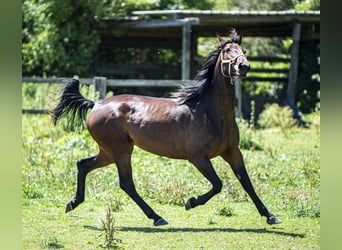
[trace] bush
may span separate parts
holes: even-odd
[[[275,103],[273,104],[266,104],[265,110],[260,114],[258,122],[259,126],[263,128],[269,128],[280,127],[283,132],[287,129],[292,127],[296,124],[296,120],[293,117],[293,111],[288,107],[281,107],[277,104]]]
[[[239,147],[242,149],[248,149],[246,150],[255,149],[260,150],[261,148],[260,144],[256,142],[255,136],[255,132],[250,126],[247,121],[241,118],[238,118],[237,121],[238,126],[239,130],[240,138]]]

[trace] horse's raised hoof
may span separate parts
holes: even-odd
[[[193,203],[196,199],[193,197],[191,198],[187,201],[185,205],[185,209],[188,210],[194,207],[192,204],[193,204]]]
[[[66,206],[65,214],[66,213],[67,213],[73,210],[74,209],[72,205],[72,201],[70,201]]]
[[[270,225],[283,223],[282,222],[280,219],[273,215],[272,215],[267,219],[267,223]]]
[[[166,221],[162,218],[161,218],[159,219],[158,220],[154,222],[154,226],[161,226],[166,225],[169,223]]]

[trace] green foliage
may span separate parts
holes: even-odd
[[[101,24],[100,17],[120,18],[131,15],[131,12],[135,10],[166,9],[177,6],[177,8],[196,9],[210,9],[215,5],[213,0],[200,1],[186,0],[182,1],[176,0],[164,0],[160,1],[150,0],[142,0],[138,1],[126,0],[106,1],[108,0],[92,0],[84,1],[78,0],[74,1],[62,0],[37,1],[31,0],[24,0],[22,6],[23,20],[22,27],[22,52],[23,62],[22,71],[23,75],[52,76],[89,75],[94,53],[95,53],[100,40],[96,30]]]
[[[285,130],[295,126],[296,122],[296,121],[293,117],[293,111],[288,107],[281,107],[277,104],[276,103],[272,104],[267,104],[265,107],[264,111],[260,114],[259,118],[258,123],[262,128],[270,128],[279,127],[284,132]]]
[[[300,59],[298,67],[298,79],[296,95],[297,105],[300,110],[305,113],[310,113],[314,111],[316,107],[319,107],[320,99],[319,90],[320,92],[320,59],[315,56],[320,54],[320,45],[319,41],[313,41],[307,42],[303,41],[300,46],[301,46],[300,54],[299,55]]]
[[[310,1],[304,0],[292,0],[294,3],[295,4],[294,9],[300,11],[316,10],[320,10],[320,0],[308,0]]]
[[[43,239],[40,246],[42,247],[40,248],[47,249],[59,249],[64,248],[63,244],[59,243],[59,240],[55,237],[50,237],[47,239]]]
[[[249,123],[245,120],[241,118],[238,118],[236,119],[239,130],[240,136],[240,138],[239,147],[243,149],[253,150],[254,149],[260,150],[261,148],[260,144],[257,141],[256,134],[252,126],[254,125],[247,124]]]
[[[235,212],[233,207],[231,205],[227,204],[224,205],[218,209],[217,214],[221,216],[225,216],[229,217],[237,215],[236,214],[236,212]]]
[[[24,0],[22,6],[23,18],[22,41],[22,48],[23,64],[22,71],[23,75],[36,75],[40,76],[49,75],[68,76],[76,74],[83,75],[88,72],[93,54],[97,47],[99,39],[95,29],[96,22],[95,17],[101,12],[99,1],[94,0],[84,1],[78,0],[74,1],[58,0],[40,1]]]
[[[174,79],[177,70],[180,64],[181,56],[179,51],[159,48],[152,48],[141,50],[135,48],[117,49],[110,51],[98,51],[99,37],[96,29],[102,25],[101,21],[102,17],[115,18],[123,18],[132,15],[133,10],[182,9],[237,10],[283,10],[295,8],[299,10],[320,9],[320,0],[302,1],[279,0],[249,1],[223,0],[216,1],[212,0],[199,1],[191,0],[117,0],[113,1],[103,0],[72,1],[62,0],[39,1],[29,0],[24,0],[22,6],[23,17],[22,22],[22,75],[49,76],[68,76],[76,74],[86,76],[93,75],[92,68],[96,54],[96,60],[111,63],[122,63],[147,64],[146,60],[162,66],[167,63],[171,71],[156,77],[166,79]],[[298,85],[297,106],[305,113],[312,112],[319,101],[317,94],[319,87],[319,67],[309,64],[317,60],[307,55],[314,55],[318,53],[311,53],[313,48],[309,47],[309,54],[301,55],[299,70],[308,74],[299,74]],[[244,39],[244,46],[248,48],[248,56],[281,56],[288,53],[289,46],[284,46],[281,38],[260,38],[255,37]],[[286,87],[282,84],[271,82],[246,82],[242,85],[244,93],[271,96],[275,98],[284,98]],[[271,64],[263,62],[251,62],[251,68],[271,68],[288,69],[290,65],[283,63]],[[114,76],[120,78],[141,78],[150,79],[155,78],[156,74],[150,74],[146,71],[143,75],[135,75],[131,74]],[[263,73],[251,72],[249,76],[287,77],[285,73]],[[205,56],[210,50],[206,49],[198,54]],[[132,92],[132,89],[123,89],[122,93]],[[137,92],[148,93],[144,90],[138,89]],[[199,68],[202,63],[197,62]],[[308,79],[301,78],[307,75]]]
[[[30,199],[34,199],[43,198],[43,194],[40,188],[36,183],[32,183],[22,182],[22,197],[25,198]]]
[[[39,84],[31,83],[23,83],[22,86],[22,108],[27,109],[52,109],[52,108],[55,104],[56,98],[58,95],[58,88],[61,86],[58,84],[47,84],[43,83]]]
[[[251,0],[249,1],[238,1],[238,5],[240,10],[285,10],[293,8],[293,5],[292,0],[260,0]]]

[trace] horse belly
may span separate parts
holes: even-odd
[[[186,137],[186,133],[174,127],[165,125],[159,125],[157,126],[151,126],[143,127],[129,126],[129,136],[133,141],[135,145],[142,149],[155,154],[172,158],[181,159],[185,159],[187,154],[186,145],[184,138]]]

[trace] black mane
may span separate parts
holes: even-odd
[[[217,49],[209,53],[209,55],[205,58],[203,66],[201,70],[197,74],[195,78],[196,84],[193,86],[188,86],[182,87],[176,95],[177,98],[179,98],[178,103],[180,104],[197,102],[202,95],[211,86],[214,74],[215,66],[218,58],[222,49],[225,45],[232,41],[226,41],[217,48]]]

